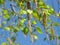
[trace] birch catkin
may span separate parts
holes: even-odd
[[[28,24],[30,32],[30,40],[33,41],[32,29],[31,23],[30,20],[31,15],[28,13],[27,12]],[[31,9],[29,0],[27,3],[27,9]]]

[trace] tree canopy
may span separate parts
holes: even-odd
[[[56,45],[59,45],[58,40],[59,42],[60,36],[56,34],[55,34],[54,30],[54,26],[59,27],[60,25],[60,24],[57,23],[59,22],[55,22],[51,20],[50,16],[57,17],[55,18],[60,18],[60,12],[56,13],[58,12],[54,12],[56,11],[49,5],[47,5],[42,1],[44,0],[7,0],[9,1],[5,0],[0,0],[0,20],[1,24],[0,22],[0,28],[4,30],[5,31],[9,32],[9,35],[7,39],[6,38],[6,42],[1,43],[0,45],[21,45],[17,43],[16,44],[16,40],[17,32],[21,31],[26,38],[28,34],[30,37],[29,41],[30,40],[33,44],[36,40],[37,42],[37,39],[41,38],[37,36],[39,35],[35,34],[38,33],[40,35],[42,35],[44,32],[46,36],[45,36],[43,40],[45,41],[48,40],[46,41],[51,41],[56,39],[56,43],[57,41]],[[41,29],[41,25],[43,25],[42,26],[44,30]],[[42,24],[40,25],[38,24]],[[9,4],[6,4],[7,3]]]

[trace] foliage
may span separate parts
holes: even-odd
[[[11,3],[9,8],[7,9],[3,6],[4,8],[1,7],[2,10],[1,9],[2,17],[3,17],[2,27],[5,30],[15,34],[19,31],[23,32],[24,35],[27,36],[30,31],[30,35],[33,35],[31,36],[31,39],[34,38],[34,40],[37,40],[38,38],[37,34],[34,33],[37,32],[38,34],[43,34],[42,30],[40,28],[39,26],[37,26],[39,21],[41,25],[42,24],[44,28],[45,31],[44,32],[47,34],[48,33],[50,39],[49,40],[52,40],[52,37],[55,37],[55,34],[53,35],[53,32],[54,30],[52,31],[51,28],[48,27],[51,27],[51,25],[49,25],[49,24],[51,24],[52,20],[48,17],[54,15],[55,16],[55,11],[53,10],[53,8],[48,5],[45,4],[43,1],[41,0],[40,1],[38,0],[35,2],[35,0],[30,0],[30,1],[29,0],[25,0],[23,1],[23,0],[9,0],[9,3]],[[7,3],[6,0],[0,0],[0,5],[4,5],[4,3]],[[15,42],[16,41],[16,37],[14,36],[11,37],[12,42]],[[53,26],[59,26],[59,24],[55,22],[53,22]],[[3,42],[1,45],[10,45],[5,42]],[[33,8],[34,5],[32,5],[32,7],[31,7],[31,3],[35,4],[35,8]],[[60,17],[60,13],[57,14],[56,17]],[[14,17],[12,20],[14,20],[14,21],[12,21],[12,23],[10,22],[12,17]],[[15,6],[12,2],[14,2],[16,4]],[[15,44],[15,43],[13,45],[19,45],[19,44]],[[60,39],[60,37],[57,38]],[[8,10],[10,8],[10,10]],[[15,17],[16,17],[16,20]],[[49,24],[48,24],[49,21]],[[30,3],[30,2],[32,2]],[[18,7],[16,8],[16,7]],[[8,23],[10,23],[8,24]],[[33,28],[35,28],[33,29]],[[45,39],[46,40],[46,38]],[[16,8],[16,9],[15,9]],[[17,8],[18,8],[18,9]],[[15,23],[15,24],[14,24]],[[14,24],[14,25],[13,25]],[[49,26],[48,26],[49,25]],[[52,36],[53,35],[53,36]],[[9,41],[8,42],[9,42]]]

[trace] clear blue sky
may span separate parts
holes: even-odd
[[[15,37],[17,38],[16,42],[21,44],[22,45],[32,45],[31,41],[30,43],[30,38],[28,33],[27,37],[24,37],[23,33],[20,31],[16,34],[19,34]],[[50,45],[52,44],[48,44],[48,41],[45,41],[43,40],[46,35],[45,35],[43,26],[38,22],[38,24],[36,25],[40,26],[40,27],[43,32],[43,34],[39,35],[41,34],[35,33],[38,35],[38,39],[35,43],[35,45]],[[52,6],[57,13],[59,9],[58,10],[58,5],[57,0],[44,0],[44,2],[48,5]],[[5,38],[1,38],[1,35],[0,38],[0,43],[5,42],[6,41],[6,37],[8,37],[8,33],[10,32],[5,31],[1,31],[1,28],[0,30],[0,34],[4,33],[2,34],[5,35]],[[60,24],[59,18],[54,17],[50,16],[51,20],[55,22],[58,22]],[[60,28],[58,27],[54,27],[55,34],[60,34],[59,32]],[[6,0],[6,5],[5,3],[6,6],[4,7],[9,8],[9,4],[8,0]],[[49,42],[51,43],[54,45],[56,45],[56,40]],[[58,33],[57,31],[58,29]],[[53,1],[53,2],[52,3],[52,1]],[[2,28],[2,30],[3,30],[3,29]]]

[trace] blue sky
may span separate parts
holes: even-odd
[[[35,33],[38,35],[38,39],[35,43],[35,45],[51,45],[52,44],[55,45],[56,45],[56,40],[50,41],[51,44],[50,44],[48,44],[48,41],[45,41],[43,40],[46,35],[45,35],[43,26],[39,23],[36,25],[40,26],[40,27],[43,32],[43,34],[41,34]],[[21,44],[22,45],[34,45],[30,42],[30,38],[28,33],[27,37],[24,37],[23,33],[20,31],[16,34],[19,34],[15,37],[17,38],[16,42]],[[57,13],[59,9],[58,10],[58,5],[57,0],[44,0],[44,2],[48,5],[52,6],[53,10],[54,9]],[[6,37],[8,37],[8,33],[10,32],[5,31],[1,31],[4,29],[0,29],[0,34],[4,33],[2,34],[5,35],[5,38],[1,38],[0,36],[0,43],[5,42],[6,41]],[[57,18],[52,16],[50,17],[52,21],[57,22],[60,24],[60,19],[59,21],[60,18]],[[59,29],[60,31],[60,28],[58,27],[54,27],[55,34],[60,34]],[[7,2],[5,8],[9,8],[9,4],[8,0],[5,1]],[[58,33],[57,31],[58,29]],[[53,2],[52,3],[52,1],[53,1]]]

